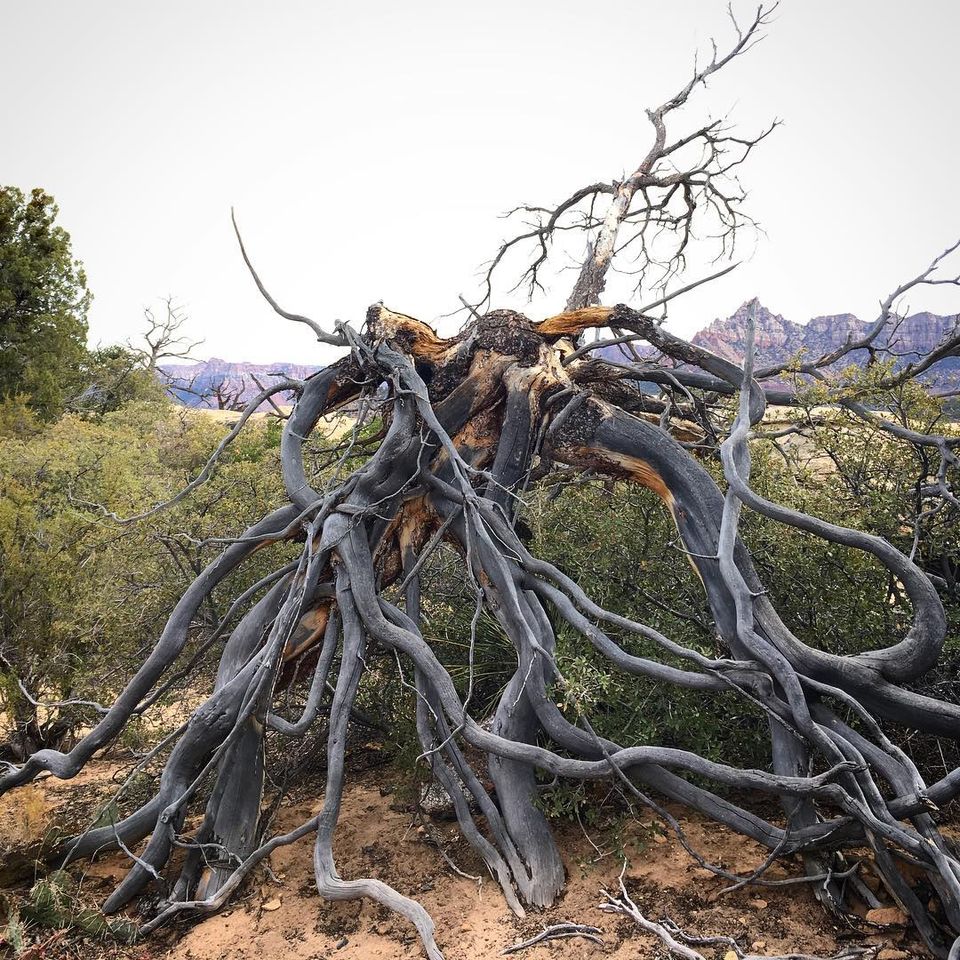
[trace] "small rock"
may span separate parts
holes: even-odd
[[[278,898],[274,898],[263,903],[261,907],[263,911],[271,912],[280,908],[282,901]]]
[[[432,818],[451,821],[456,819],[454,804],[446,790],[440,783],[432,781],[421,794],[420,801],[420,807],[422,811]],[[469,803],[471,798],[461,784],[460,789],[465,799]]]
[[[880,950],[877,956],[879,960],[909,960],[910,956],[908,952],[894,948],[885,948]]]
[[[883,925],[892,925],[905,926],[908,921],[907,916],[897,907],[889,907],[871,909],[867,912],[865,917],[868,922]]]
[[[751,949],[755,951],[761,951],[765,950],[767,945],[765,940],[757,940],[752,943]]]
[[[768,902],[760,898],[750,901],[750,905],[757,910],[762,910],[767,908]]]

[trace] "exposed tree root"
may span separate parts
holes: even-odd
[[[588,925],[572,923],[560,923],[545,927],[543,931],[533,937],[504,949],[501,955],[508,955],[516,953],[545,942],[561,939],[582,938],[603,946],[600,929]]]
[[[667,222],[678,230],[679,246],[668,272],[679,270],[697,203],[716,204],[729,236],[739,219],[739,197],[717,193],[713,184],[739,162],[722,158],[732,142],[745,154],[759,140],[737,140],[714,123],[671,145],[664,121],[707,78],[752,44],[771,11],[762,7],[728,56],[717,54],[676,96],[649,114],[657,138],[647,158],[626,181],[579,190],[531,233],[545,251],[560,218],[582,201],[611,196],[610,213],[585,222],[596,234],[566,312],[537,323],[509,310],[480,311],[457,337],[441,339],[430,326],[375,304],[362,333],[341,323],[333,333],[278,306],[254,272],[257,284],[277,312],[348,351],[339,361],[292,388],[298,400],[284,425],[280,453],[287,502],[229,544],[184,593],[150,655],[93,729],[69,751],[40,750],[0,774],[0,793],[45,773],[70,779],[226,635],[213,691],[173,738],[156,795],[118,823],[90,829],[53,853],[60,862],[118,848],[131,854],[131,869],[103,906],[118,912],[152,886],[164,898],[146,933],[179,913],[216,911],[273,849],[313,833],[317,890],[330,900],[370,896],[413,923],[430,958],[441,958],[432,921],[422,906],[375,879],[342,879],[333,852],[344,783],[346,737],[370,654],[391,654],[416,698],[416,728],[424,762],[453,803],[460,828],[517,914],[552,903],[565,882],[562,861],[548,822],[535,802],[540,774],[573,780],[616,779],[671,822],[655,796],[679,802],[765,845],[770,854],[752,875],[738,876],[708,863],[678,834],[697,861],[739,885],[768,882],[762,874],[780,855],[801,854],[808,881],[828,909],[842,912],[857,869],[838,859],[845,846],[866,848],[890,898],[909,914],[933,955],[957,958],[960,941],[960,861],[937,827],[938,808],[960,795],[960,769],[930,783],[884,732],[884,721],[952,739],[960,735],[960,705],[925,696],[910,688],[940,657],[947,623],[935,583],[914,561],[881,538],[832,524],[765,499],[751,488],[749,438],[769,398],[791,399],[761,382],[779,372],[739,366],[669,334],[646,311],[596,305],[623,226]],[[683,550],[702,582],[722,655],[710,656],[593,602],[563,571],[531,554],[515,526],[528,487],[558,472],[636,483],[653,491],[673,517]],[[805,645],[780,618],[737,532],[741,508],[870,556],[886,568],[913,606],[907,633],[887,647],[842,657]],[[617,742],[597,736],[587,716],[568,717],[554,702],[566,683],[555,661],[555,625],[567,627],[618,671],[711,695],[732,691],[767,716],[772,769],[746,769],[675,748]],[[474,715],[473,680],[460,689],[420,632],[421,570],[441,540],[456,549],[480,610],[493,617],[514,648],[517,664],[487,725]],[[326,713],[326,783],[321,813],[290,833],[264,839],[261,820],[267,730],[282,743],[304,737]],[[246,590],[188,663],[181,663],[196,612],[213,591],[252,556],[276,543],[300,544],[300,556]],[[322,490],[307,469],[303,448],[322,418],[347,404],[379,414],[383,430],[361,442],[358,429],[333,452]],[[941,458],[919,495],[956,506],[957,441],[894,425],[884,430]],[[607,329],[624,349],[641,339],[660,352],[660,361],[595,361],[583,332]],[[699,958],[675,926],[644,919],[622,888],[604,907],[630,916],[681,957]],[[896,296],[928,279],[940,258],[923,275],[897,289],[866,338],[804,367],[811,378],[855,348],[874,350]],[[706,416],[706,396],[739,396],[739,413],[728,431]],[[776,797],[784,811],[782,825],[721,795]],[[722,490],[689,448],[717,443],[726,482]],[[310,683],[300,716],[286,716],[281,692],[292,676]],[[675,166],[676,150],[698,143],[709,159],[685,172]],[[911,368],[911,376],[960,348],[960,335]],[[661,655],[636,656],[615,637],[637,637]],[[192,485],[208,477],[238,424]],[[845,395],[839,400],[858,417],[872,414]],[[186,848],[177,876],[169,877],[172,854]],[[662,387],[659,399],[640,388],[641,380]],[[185,831],[188,814],[203,814],[198,828]],[[659,307],[697,282],[649,304]],[[684,206],[664,222],[671,199]]]
[[[621,915],[630,919],[641,929],[657,937],[669,953],[684,960],[705,960],[705,956],[693,947],[704,946],[726,948],[725,958],[731,954],[738,960],[852,960],[875,957],[880,948],[848,948],[827,959],[807,954],[796,953],[774,956],[752,954],[744,951],[734,939],[728,936],[695,936],[685,933],[671,920],[652,921],[646,918],[628,894],[621,875],[619,882],[619,891],[617,895],[602,890],[605,900],[598,906],[602,911]]]
[[[930,948],[944,957],[960,923],[960,864],[935,825],[935,806],[960,793],[957,771],[928,787],[909,758],[885,736],[874,715],[953,736],[960,727],[960,707],[927,699],[900,687],[934,663],[945,631],[941,603],[925,576],[887,543],[795,513],[759,498],[750,490],[746,431],[762,410],[748,372],[723,369],[742,392],[741,415],[721,449],[729,485],[725,495],[692,456],[664,430],[578,388],[557,357],[554,340],[520,315],[495,311],[449,342],[415,321],[375,306],[348,356],[310,380],[284,430],[284,477],[291,504],[262,520],[204,571],[181,601],[153,652],[96,728],[67,753],[43,750],[3,776],[4,790],[27,781],[44,769],[69,778],[139,710],[183,650],[192,613],[219,581],[254,551],[279,540],[303,542],[299,563],[263,585],[224,644],[214,691],[176,738],[154,798],[117,824],[92,830],[62,849],[69,859],[150,839],[104,907],[119,911],[149,885],[163,884],[165,903],[146,931],[178,912],[216,910],[256,864],[277,846],[315,830],[317,890],[331,900],[368,896],[401,913],[415,925],[430,957],[441,956],[424,908],[376,880],[340,878],[332,851],[343,788],[345,738],[370,647],[392,650],[409,668],[424,759],[452,800],[459,824],[515,912],[553,902],[565,878],[548,823],[534,802],[537,771],[573,779],[618,778],[633,786],[639,799],[661,809],[640,787],[679,801],[768,845],[772,856],[804,853],[810,880],[832,909],[842,909],[844,871],[831,858],[844,844],[868,845],[891,897],[910,914]],[[536,466],[548,460],[643,484],[662,496],[701,580],[730,658],[710,658],[644,625],[600,608],[563,572],[531,555],[512,527],[517,498]],[[870,551],[899,577],[914,602],[915,622],[905,638],[890,648],[844,659],[804,646],[777,616],[736,533],[740,503],[830,540]],[[553,622],[565,621],[619,670],[704,692],[736,691],[766,711],[770,724],[774,772],[736,768],[674,748],[621,744],[597,737],[585,716],[573,723],[556,706],[550,690],[565,683],[554,660]],[[481,725],[418,629],[421,560],[441,537],[457,546],[479,599],[514,644],[518,665],[488,729]],[[315,721],[331,680],[326,786],[322,813],[294,833],[263,842],[257,837],[267,727],[282,738],[301,738]],[[319,492],[311,489],[302,460],[303,441],[323,413],[378,388],[387,383],[384,439],[362,467]],[[305,708],[296,719],[277,714],[278,679],[285,662],[313,663]],[[788,818],[783,828],[715,794],[701,784],[710,782],[781,798]],[[631,655],[607,632],[611,627],[650,640],[683,667]],[[942,903],[942,920],[932,916],[900,868],[901,861],[923,870]],[[462,746],[483,751],[496,796],[489,796]],[[176,846],[189,848],[178,877],[166,887],[164,871]],[[191,836],[182,830],[187,811],[203,803],[203,820]],[[391,583],[401,585],[403,607],[384,595]],[[751,877],[725,874],[737,884],[762,881],[763,866]],[[833,710],[839,707],[859,717],[856,731]]]

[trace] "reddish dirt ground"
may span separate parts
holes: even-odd
[[[806,886],[750,888],[723,895],[724,882],[696,865],[665,826],[652,818],[612,822],[595,830],[564,821],[557,828],[569,879],[567,890],[550,910],[515,919],[489,877],[481,885],[456,875],[442,858],[430,833],[443,844],[450,858],[466,873],[481,874],[481,864],[450,822],[433,821],[429,831],[414,825],[412,816],[390,788],[391,768],[383,767],[355,775],[345,794],[336,847],[342,877],[375,876],[422,902],[437,922],[437,939],[448,960],[479,960],[499,956],[504,948],[535,935],[546,925],[569,921],[600,927],[604,946],[577,939],[542,944],[516,955],[520,957],[622,960],[665,955],[657,941],[625,919],[599,911],[602,889],[614,890],[626,854],[625,885],[642,912],[651,919],[670,917],[690,934],[730,934],[753,953],[770,955],[800,952],[830,956],[846,945],[877,945],[882,960],[926,955],[915,939],[902,925],[839,924],[826,916]],[[54,939],[45,950],[23,955],[29,960],[106,956],[145,960],[394,960],[424,956],[410,924],[369,901],[332,904],[320,900],[313,884],[310,839],[275,851],[269,862],[272,875],[262,869],[225,911],[202,922],[170,926],[136,948],[82,941],[70,934]],[[73,820],[78,810],[105,793],[117,765],[102,762],[72,783],[50,780],[0,799],[0,847],[7,856],[41,834],[51,821]],[[708,859],[736,872],[750,872],[764,858],[758,845],[676,808],[672,810],[695,847]],[[127,858],[115,855],[70,868],[88,902],[99,902],[123,874]],[[320,790],[304,784],[281,806],[275,826],[287,831],[319,810]],[[796,863],[771,868],[770,880],[797,873]],[[49,940],[52,931],[35,931],[36,942]]]

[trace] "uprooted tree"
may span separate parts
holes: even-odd
[[[206,597],[253,554],[279,543],[301,543],[300,556],[243,593],[203,648],[226,635],[213,693],[160,749],[169,750],[156,795],[128,817],[73,838],[54,854],[61,862],[117,847],[131,854],[132,868],[104,905],[110,913],[159,884],[163,899],[146,932],[180,912],[214,912],[274,848],[313,834],[317,888],[328,899],[372,897],[412,920],[430,957],[441,957],[425,909],[376,879],[342,879],[334,862],[333,845],[345,778],[345,748],[351,713],[373,650],[391,651],[414,690],[422,757],[453,802],[461,831],[483,860],[513,911],[550,904],[562,889],[565,872],[547,821],[535,803],[539,776],[614,780],[659,811],[657,796],[683,804],[767,846],[770,857],[747,879],[700,861],[735,882],[762,882],[763,870],[778,857],[798,854],[819,900],[836,912],[858,879],[840,853],[846,847],[867,847],[892,899],[909,913],[932,952],[944,957],[960,930],[960,859],[937,827],[937,809],[960,793],[960,769],[931,784],[883,729],[884,722],[953,739],[960,733],[960,706],[916,693],[911,686],[938,661],[947,627],[939,591],[950,587],[881,538],[826,522],[762,498],[750,486],[750,440],[768,402],[791,403],[802,383],[818,383],[831,401],[922,452],[929,469],[918,489],[920,522],[957,511],[957,439],[880,416],[837,379],[836,371],[855,350],[869,354],[882,387],[914,381],[960,349],[957,330],[923,358],[894,364],[898,305],[907,291],[958,280],[942,276],[943,256],[888,297],[868,333],[829,354],[780,367],[755,368],[751,343],[742,367],[668,333],[654,312],[696,284],[672,288],[699,222],[721,237],[725,254],[746,218],[734,172],[764,135],[745,139],[716,121],[670,139],[670,118],[707,79],[756,43],[771,11],[762,7],[725,56],[716,51],[676,95],[649,113],[654,143],[626,180],[587,185],[555,207],[523,207],[534,222],[499,251],[487,277],[487,297],[471,306],[462,332],[446,340],[425,323],[375,304],[361,330],[339,322],[332,331],[278,306],[246,260],[259,288],[278,314],[309,326],[320,342],[346,348],[345,356],[304,382],[283,381],[260,392],[214,456],[214,462],[255,408],[279,390],[295,390],[297,402],[284,427],[281,455],[287,502],[229,544],[184,593],[150,655],[93,729],[68,752],[41,750],[0,777],[6,791],[45,772],[69,779],[160,695],[185,648],[193,618]],[[526,491],[539,482],[589,475],[639,484],[658,494],[674,521],[683,551],[704,584],[722,657],[692,649],[644,624],[602,609],[560,570],[531,554],[516,522]],[[742,508],[868,555],[884,566],[912,606],[912,624],[901,640],[859,655],[838,656],[804,644],[779,617],[737,532]],[[555,632],[561,623],[602,654],[612,669],[712,695],[733,690],[765,713],[770,728],[771,770],[743,769],[676,748],[615,742],[597,734],[585,714],[571,720],[554,702],[565,681],[554,660]],[[480,609],[492,614],[516,650],[516,669],[491,717],[471,715],[471,692],[456,685],[420,632],[421,571],[441,541],[455,547]],[[266,736],[302,738],[324,710],[326,714],[326,785],[321,812],[292,832],[267,838],[259,834]],[[488,309],[492,276],[509,254],[534,244],[526,278],[535,286],[555,239],[585,233],[589,248],[564,312],[537,322],[510,310]],[[353,432],[334,450],[342,467],[318,489],[304,462],[304,445],[323,416],[348,405],[358,416],[375,409],[381,429],[372,437]],[[600,306],[606,277],[624,251],[636,252],[642,284],[660,285],[653,304]],[[784,816],[770,819],[731,800],[731,793],[778,799]],[[292,682],[307,683],[303,713],[286,716],[281,691]],[[662,651],[659,659],[628,652],[630,635]],[[723,461],[724,490],[702,464],[711,455]],[[175,877],[162,875],[176,848],[187,848]],[[203,810],[199,828],[185,830],[187,815]]]

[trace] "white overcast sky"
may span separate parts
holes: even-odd
[[[115,342],[141,330],[143,307],[170,293],[189,310],[191,333],[206,340],[198,355],[253,360],[310,362],[328,357],[305,330],[280,320],[262,303],[241,263],[228,219],[233,204],[261,275],[281,304],[319,319],[361,320],[366,306],[376,300],[429,321],[457,306],[457,294],[474,292],[478,266],[493,254],[507,227],[498,215],[517,202],[555,203],[581,184],[614,178],[635,167],[649,143],[644,107],[660,103],[688,78],[695,48],[730,38],[724,0],[525,0],[321,2],[0,0],[0,182],[54,193],[93,292],[91,342]],[[792,320],[847,310],[869,318],[878,300],[960,235],[958,64],[960,4],[951,0],[784,0],[764,42],[715,78],[687,113],[689,120],[729,111],[746,133],[779,116],[785,123],[750,159],[741,176],[766,235],[745,247],[753,257],[732,274],[677,303],[670,328],[688,335],[753,295]],[[546,297],[502,296],[495,305],[519,307],[536,318],[561,305],[573,278],[567,273]],[[911,305],[955,312],[958,304],[928,297]],[[734,0],[745,20],[754,6]]]

